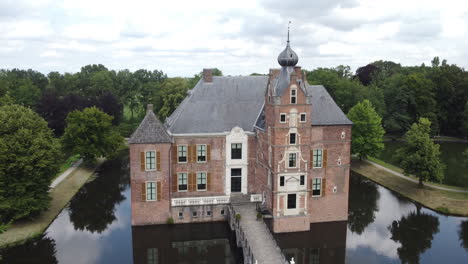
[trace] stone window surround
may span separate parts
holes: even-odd
[[[286,122],[287,118],[287,114],[285,113],[280,113],[280,121],[278,122],[282,123],[286,123],[287,121]],[[284,121],[282,121],[282,116],[284,116]]]
[[[314,177],[312,180],[312,197],[321,197],[322,195],[322,177]],[[316,184],[314,182],[315,179],[320,179],[320,184],[318,185],[319,189],[317,190],[320,190],[320,195],[314,195],[313,192]]]
[[[291,90],[290,91],[290,104],[297,104],[297,90],[296,86],[292,86]],[[293,101],[294,98],[294,103]]]
[[[206,163],[207,161],[207,144],[196,144],[196,162],[199,163]],[[204,161],[200,161],[199,162],[198,157],[204,157],[202,156],[197,155],[199,154],[199,146],[204,146],[204,152],[205,156],[204,154],[205,159]]]
[[[302,111],[299,115],[300,119],[299,117],[299,122],[302,123],[308,122],[307,121],[307,113],[303,112]],[[302,121],[302,116],[304,116],[304,121]]]
[[[177,163],[187,163],[188,161],[188,145],[186,144],[178,144],[177,147]],[[179,150],[179,146],[185,146],[185,155],[186,161],[184,162],[185,161],[181,161],[178,159],[182,156],[179,156],[180,151]]]
[[[157,201],[157,185],[156,181],[145,181],[146,197],[145,201],[149,202],[153,202]],[[148,185],[149,183],[153,183],[154,185],[154,199],[148,199],[148,193],[149,195],[148,189]]]
[[[323,167],[323,148],[314,148],[312,152],[314,156],[312,159],[312,168],[314,168],[318,169]],[[315,150],[321,150],[321,154],[319,156],[321,157],[320,166],[315,166]]]
[[[180,192],[187,192],[188,190],[188,172],[180,172],[178,173],[177,174],[177,191]],[[186,178],[186,184],[184,185],[187,185],[187,189],[185,190],[180,190],[179,188],[180,184],[179,181],[179,177],[182,175],[180,174],[185,174]]]
[[[196,189],[197,193],[198,191],[202,192],[207,191],[207,181],[208,173],[205,171],[197,171],[196,174]],[[199,183],[198,182],[198,178],[199,174],[203,174],[202,173],[205,175],[205,189],[199,189],[198,187]]]

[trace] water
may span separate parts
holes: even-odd
[[[84,186],[41,237],[25,244],[0,251],[2,258],[1,263],[172,263],[242,263],[241,250],[235,247],[235,240],[226,223],[191,224],[187,225],[131,227],[129,177],[127,165],[128,158],[105,163],[98,172],[97,178]],[[276,235],[277,242],[288,258],[294,257],[297,263],[400,263],[403,259],[418,263],[468,263],[468,218],[443,216],[424,208],[419,208],[413,203],[357,175],[352,175],[351,182],[349,221],[317,224],[311,225],[311,231]]]
[[[440,145],[441,157],[442,162],[444,163],[446,167],[444,173],[445,177],[443,183],[456,186],[468,187],[468,170],[465,166],[465,162],[462,154],[468,147],[468,143],[448,142],[436,142]],[[398,166],[398,163],[395,159],[395,151],[406,143],[402,141],[385,141],[385,148],[379,156],[379,158],[388,163]]]

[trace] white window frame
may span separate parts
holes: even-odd
[[[307,181],[306,175],[302,174],[304,175],[300,175],[299,178],[299,185],[301,186],[305,186],[306,184],[306,179]],[[302,185],[301,183],[301,178],[304,177],[304,180]]]
[[[287,158],[288,156],[287,161],[287,168],[298,168],[298,152],[289,152]],[[296,155],[295,158],[295,166],[293,167],[290,166],[290,156],[291,154],[295,154]]]
[[[314,148],[312,152],[313,157],[312,158],[312,167],[315,168],[322,168],[323,166],[323,148]],[[315,166],[315,150],[321,150],[321,159],[320,166]]]
[[[298,104],[297,103],[297,90],[298,89],[294,88],[290,90],[290,104]],[[292,101],[294,100],[292,100],[294,97],[295,101],[294,103]],[[293,96],[293,90],[295,94]]]
[[[285,113],[280,113],[280,117],[279,122],[282,123],[286,123],[287,122],[286,118],[287,120],[287,114]],[[282,120],[281,122],[281,116],[284,116],[285,117],[283,122]]]
[[[307,121],[307,113],[303,112],[299,114],[299,122],[302,123],[306,123]],[[304,121],[302,121],[302,115],[306,116],[305,117]]]
[[[207,161],[207,144],[196,144],[196,157],[197,163],[206,163]],[[204,146],[205,157],[205,161],[199,161],[198,159],[199,155],[198,154],[199,150],[199,146]]]
[[[288,193],[286,196],[286,209],[289,210],[294,210],[298,209],[298,201],[299,195],[296,193]],[[295,207],[293,208],[289,208],[289,195],[295,195],[295,203],[294,201]]]
[[[188,145],[186,144],[179,144],[181,145],[177,145],[177,163],[187,163],[188,161]],[[185,155],[186,161],[184,162],[179,161],[179,157],[182,157],[180,156],[179,155],[179,147],[185,147]]]
[[[311,185],[312,191],[312,197],[321,197],[323,192],[322,193],[323,179],[322,177],[314,177],[312,181],[312,187]],[[317,180],[315,179],[320,179],[320,186],[319,184],[320,195],[314,195],[313,192],[315,187],[314,180]]]
[[[146,151],[145,152],[145,171],[156,171],[157,167],[157,159],[156,161],[157,157],[156,158],[157,153],[156,150],[148,150]],[[147,157],[147,153],[149,153],[150,152],[154,152],[154,169],[148,169]]]
[[[198,171],[200,172],[196,172],[196,190],[199,191],[207,191],[207,184],[208,176],[206,171]],[[198,178],[199,174],[202,174],[202,172],[205,176],[205,189],[199,189],[198,186],[199,182],[198,184]]]
[[[188,172],[180,172],[178,173],[177,174],[177,188],[178,192],[187,192],[188,190]],[[182,175],[180,174],[185,174],[186,178],[186,182],[187,188],[186,190],[180,190],[179,188],[180,182],[179,177]]]
[[[145,200],[148,201],[157,201],[157,182],[155,181],[146,181],[145,184],[145,191],[146,195]],[[150,183],[154,183],[154,199],[148,199],[148,184]]]
[[[243,144],[241,143],[231,143],[231,160],[242,160],[243,158],[243,154],[242,156],[243,152],[242,154],[243,150],[242,152]],[[232,156],[233,145],[240,145],[240,158],[238,158],[234,159]]]
[[[297,145],[298,139],[298,133],[294,132],[290,132],[288,135],[288,144],[291,145]],[[291,143],[291,134],[295,134],[295,142],[293,143]]]

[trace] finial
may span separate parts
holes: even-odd
[[[290,42],[289,39],[290,27],[291,21],[289,21],[288,25],[288,29],[287,42],[288,44]]]

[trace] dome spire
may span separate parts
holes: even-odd
[[[286,48],[279,54],[278,58],[278,62],[281,66],[285,67],[286,66],[295,66],[298,62],[298,57],[296,53],[290,48],[290,41],[289,37],[291,20],[288,24],[287,43]]]

